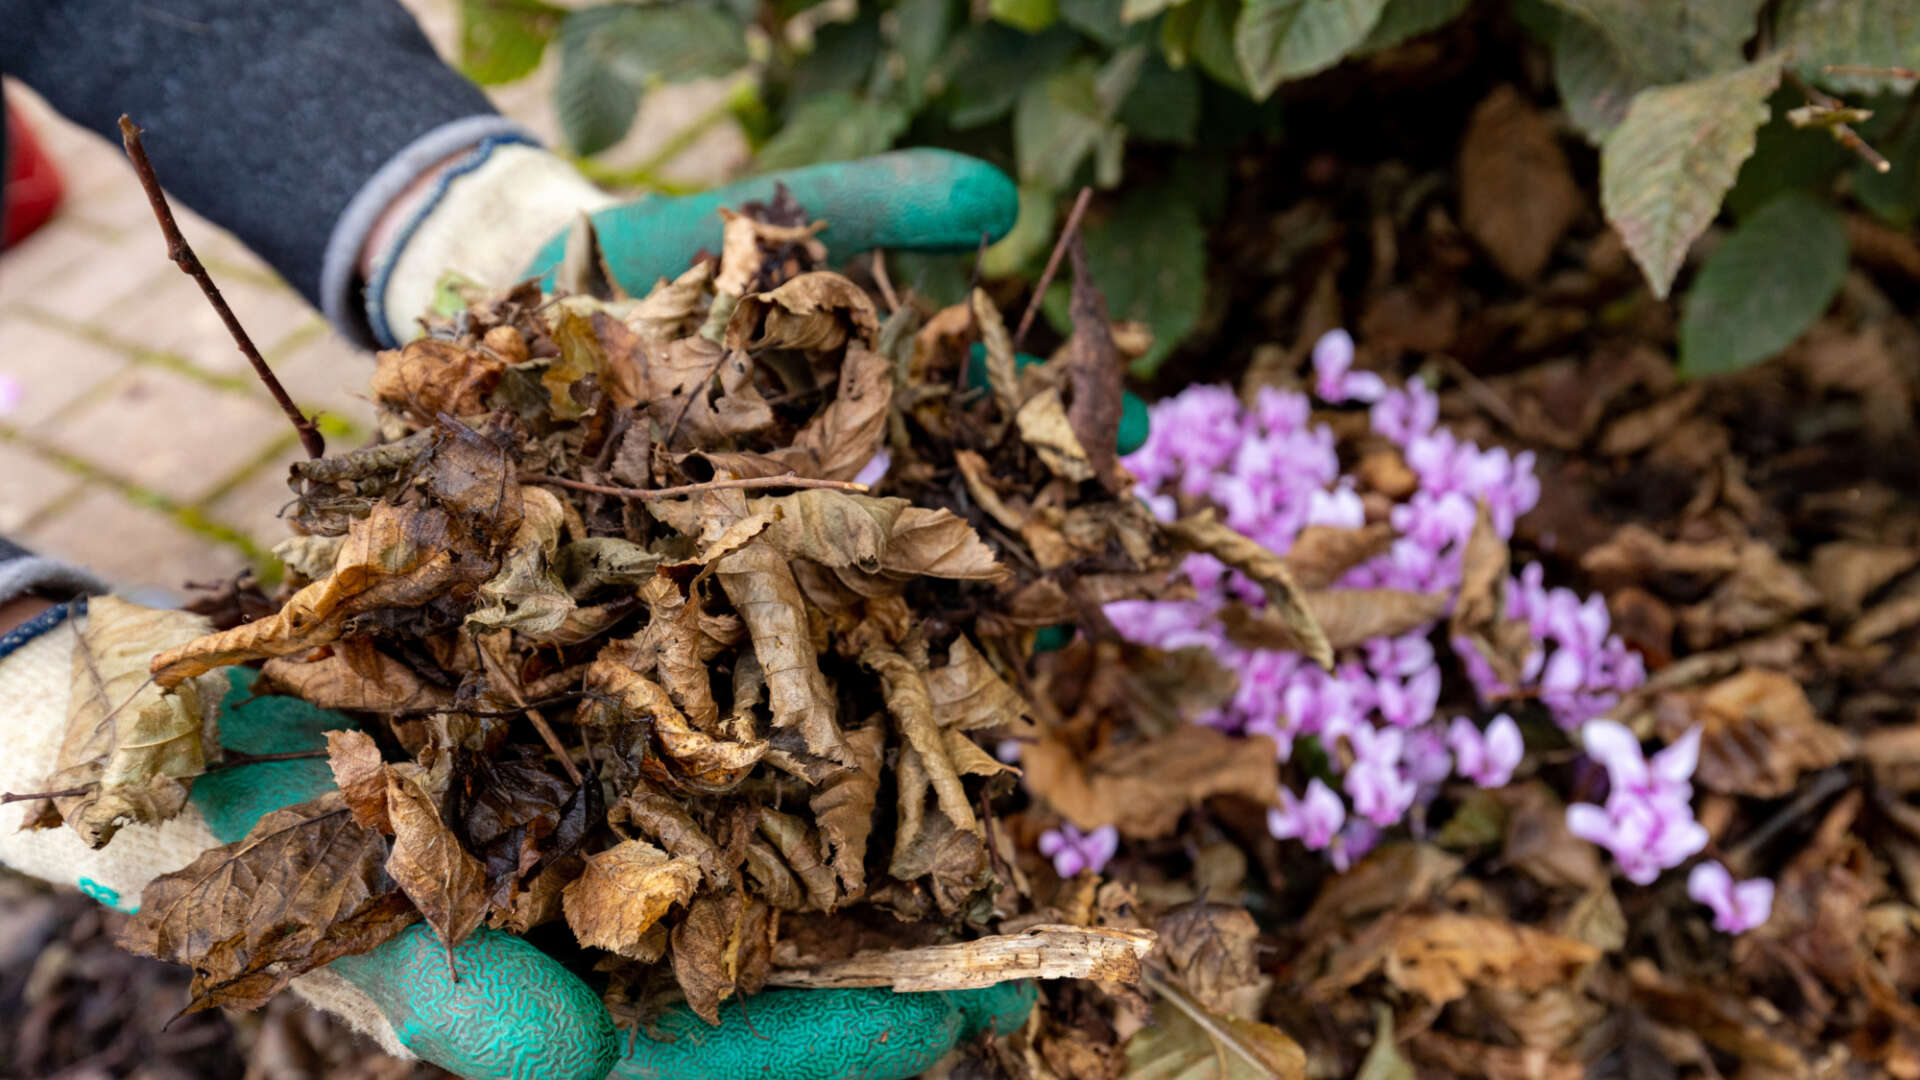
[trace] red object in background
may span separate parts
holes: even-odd
[[[7,160],[5,164],[4,200],[0,202],[0,222],[4,222],[4,235],[0,235],[0,249],[11,247],[45,223],[59,204],[62,194],[62,181],[53,161],[47,156],[19,114],[9,105],[5,110]]]

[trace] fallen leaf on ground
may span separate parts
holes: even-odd
[[[1265,806],[1278,805],[1278,775],[1272,764],[1271,740],[1264,737],[1238,738],[1198,725],[1100,752],[1083,762],[1066,744],[1045,736],[1023,747],[1021,759],[1025,785],[1083,831],[1112,823],[1129,839],[1152,839],[1170,834],[1185,811],[1215,796],[1233,794]]]
[[[1167,524],[1164,530],[1183,548],[1212,555],[1250,578],[1268,594],[1268,611],[1300,641],[1300,651],[1329,671],[1333,665],[1333,649],[1284,561],[1268,549],[1222,524],[1211,510]]]
[[[640,951],[641,939],[674,905],[688,902],[700,884],[701,872],[695,861],[685,858],[671,858],[658,848],[641,840],[628,840],[588,857],[585,871],[563,892],[563,911],[580,944],[642,959],[646,955]]]
[[[1708,790],[1773,799],[1793,792],[1802,773],[1827,768],[1855,754],[1855,740],[1845,732],[1819,720],[1800,682],[1781,672],[1749,668],[1704,689],[1662,701],[1656,710],[1661,735],[1670,741],[1697,724],[1703,728],[1695,780]]]
[[[1507,276],[1522,283],[1532,280],[1546,266],[1563,232],[1581,215],[1585,202],[1557,140],[1556,126],[1547,114],[1532,107],[1516,89],[1504,85],[1495,88],[1473,111],[1460,149],[1458,165],[1462,224]]]
[[[417,781],[394,770],[386,770],[386,790],[389,819],[395,836],[385,868],[449,949],[461,942],[484,919],[487,909],[484,866],[462,848],[455,834],[444,824],[436,803]]]

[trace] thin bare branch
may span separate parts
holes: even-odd
[[[870,490],[867,485],[851,482],[801,477],[790,473],[778,476],[725,479],[654,489],[643,489],[596,484],[540,474],[522,474],[519,479],[523,483],[546,485],[639,500],[648,500],[679,497],[711,490],[778,488],[819,488],[864,493]]]
[[[1023,341],[1041,305],[1046,292],[1057,272],[1070,240],[1076,233],[1092,195],[1092,187],[1082,187],[1078,195],[1040,277],[1036,282],[1029,304],[1024,312],[1013,338],[1014,345],[1017,349]]]

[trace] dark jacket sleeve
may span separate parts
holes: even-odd
[[[67,116],[118,142],[117,118],[127,112],[146,132],[144,142],[163,185],[179,200],[230,230],[318,306],[322,302],[322,264],[342,213],[374,176],[424,136],[457,121],[495,114],[481,91],[440,61],[412,19],[394,0],[0,0],[0,72],[20,78]]]

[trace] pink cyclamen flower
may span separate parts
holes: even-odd
[[[1345,822],[1346,812],[1343,802],[1322,780],[1315,778],[1309,784],[1304,798],[1298,798],[1289,790],[1283,787],[1280,792],[1282,807],[1268,811],[1269,832],[1277,839],[1298,839],[1310,850],[1325,849]]]
[[[1605,807],[1578,802],[1567,807],[1566,822],[1571,834],[1609,849],[1629,881],[1643,885],[1651,883],[1662,870],[1676,866],[1704,848],[1709,835],[1694,817],[1691,805],[1691,777],[1698,759],[1700,729],[1696,727],[1648,761],[1632,732],[1613,721],[1597,720],[1586,723],[1581,733],[1589,756],[1608,769],[1610,789]]]
[[[1739,934],[1762,925],[1770,915],[1775,889],[1773,881],[1762,878],[1735,883],[1730,873],[1720,862],[1708,860],[1695,866],[1688,877],[1688,896],[1713,910],[1715,917],[1714,925],[1717,930],[1730,934]]]
[[[1038,846],[1040,853],[1051,858],[1056,871],[1061,878],[1073,878],[1083,871],[1100,873],[1117,850],[1119,840],[1117,829],[1111,825],[1103,825],[1083,835],[1072,823],[1063,823],[1060,828],[1047,830],[1039,837]]]
[[[25,399],[25,387],[15,376],[0,373],[0,416],[6,415],[17,409]]]
[[[1525,751],[1518,724],[1508,715],[1503,713],[1496,716],[1483,732],[1464,716],[1455,717],[1447,733],[1447,741],[1455,756],[1458,771],[1482,788],[1500,787],[1508,784]]]
[[[1412,805],[1418,793],[1418,785],[1402,766],[1402,757],[1405,746],[1405,732],[1396,728],[1376,729],[1361,723],[1348,734],[1356,758],[1344,777],[1343,786],[1353,802],[1355,813],[1382,827],[1397,823]]]
[[[1624,791],[1650,798],[1690,801],[1691,778],[1698,762],[1701,728],[1696,726],[1649,759],[1645,757],[1638,739],[1624,726],[1611,720],[1596,720],[1586,724],[1582,730],[1582,741],[1589,756],[1606,768],[1614,795]]]
[[[1369,372],[1354,372],[1350,370],[1354,359],[1354,341],[1345,329],[1334,329],[1322,335],[1315,344],[1312,355],[1316,376],[1315,391],[1318,396],[1329,403],[1339,403],[1351,400],[1371,403],[1380,400],[1388,390],[1380,375]]]

